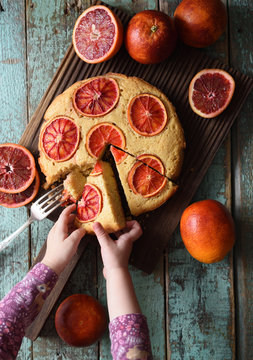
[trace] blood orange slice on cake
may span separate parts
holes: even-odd
[[[40,181],[38,173],[36,169],[36,173],[35,178],[30,186],[25,190],[19,193],[12,193],[14,194],[8,193],[0,192],[0,205],[6,207],[11,208],[15,208],[23,206],[29,203],[34,199],[38,192],[39,188]]]
[[[153,95],[149,94],[141,94],[136,96],[130,101],[127,114],[129,123],[132,128],[138,133],[144,136],[153,136],[159,134],[163,130],[167,123],[167,114],[165,106],[159,98]]]
[[[71,158],[75,153],[79,144],[80,134],[78,126],[74,122],[74,121],[67,117],[62,116],[53,119],[46,124],[41,132],[40,139],[40,146],[46,156],[50,159],[58,162],[65,161]]]
[[[101,192],[95,185],[87,184],[84,187],[84,189],[81,200],[78,202],[77,209],[77,218],[80,222],[84,223],[95,220],[100,213],[102,209],[102,196]]]
[[[7,143],[8,144],[0,144],[0,191],[7,193],[18,193],[23,191],[27,189],[32,183],[35,177],[36,170],[34,158],[30,151],[24,147],[20,145]]]
[[[231,75],[224,71],[219,69],[204,69],[195,75],[190,84],[189,89],[189,102],[192,110],[200,116],[206,118],[212,118],[217,116],[224,111],[229,104],[232,98],[234,92],[235,86],[234,80]]]
[[[96,5],[85,10],[79,17],[76,22],[73,32],[73,45],[77,55],[84,61],[88,63],[99,63],[109,59],[116,54],[122,45],[123,37],[123,27],[118,17],[110,10],[106,7],[101,5]]]
[[[103,173],[103,171],[100,161],[98,160],[95,165],[93,169],[89,175],[92,176],[97,176]]]
[[[99,158],[102,156],[105,149],[107,145],[114,145],[120,148],[124,149],[126,144],[125,137],[123,133],[119,128],[114,125],[110,123],[101,123],[91,128],[87,135],[86,140],[86,146],[87,150],[91,156],[95,158]],[[115,147],[111,146],[110,149],[114,157],[116,163],[118,164],[124,160],[127,155],[125,152],[115,148]]]
[[[166,183],[167,179],[163,176],[164,172],[164,167],[160,159],[152,155],[142,155],[137,159],[141,160],[135,163],[130,171],[128,175],[128,184],[135,194],[139,194],[145,197],[151,197],[159,193],[164,187]]]
[[[97,117],[102,116],[110,112],[116,105],[119,99],[119,88],[117,83],[114,79],[103,77],[97,77],[99,78],[92,79],[88,81],[81,86],[74,92],[73,99],[73,104],[76,111],[85,116],[92,117]]]

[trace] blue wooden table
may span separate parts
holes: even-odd
[[[253,222],[252,218],[253,144],[253,95],[251,92],[231,132],[218,152],[193,201],[209,198],[219,200],[230,209],[236,222],[237,240],[234,250],[222,262],[210,265],[202,264],[192,259],[185,249],[178,230],[168,242],[168,246],[153,273],[148,275],[131,266],[131,272],[141,306],[148,319],[153,351],[155,360],[168,359],[208,359],[217,360],[240,359],[245,360],[253,358],[253,248],[252,244]],[[62,59],[71,40],[72,29],[79,14],[90,5],[90,1],[72,0],[1,0],[0,15],[0,143],[10,142],[17,143],[37,106]],[[106,307],[105,284],[102,274],[102,264],[96,244],[90,244],[78,264],[37,340],[33,343],[25,337],[17,359],[75,359],[100,360],[111,359],[108,332],[100,342],[87,348],[73,348],[63,343],[57,335],[54,326],[55,309],[64,298],[75,293],[87,293],[97,297]],[[209,55],[219,59],[249,76],[253,76],[253,0],[223,0],[227,8],[229,20],[227,30],[216,44],[204,50]],[[17,238],[13,245],[0,254],[1,277],[0,284],[1,297],[25,275],[45,240],[52,223],[48,220],[34,224]],[[152,1],[148,0],[134,1],[123,0],[106,2],[131,14],[146,9],[159,9],[172,15],[179,1],[169,0]],[[26,208],[8,209],[0,207],[2,240],[28,219],[29,212]]]

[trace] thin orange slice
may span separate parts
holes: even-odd
[[[102,209],[102,196],[101,192],[95,185],[87,184],[84,187],[84,189],[81,200],[78,202],[77,209],[77,218],[80,222],[84,223],[92,221],[94,221],[100,213]]]
[[[225,110],[229,104],[232,98],[234,92],[235,86],[234,80],[230,74],[223,70],[219,69],[204,69],[195,75],[190,84],[189,89],[189,102],[192,109],[195,113],[202,117],[207,118],[212,118],[217,116]]]
[[[111,10],[104,6],[100,5],[95,5],[85,10],[78,18],[75,24],[72,37],[73,45],[77,55],[84,61],[88,63],[99,63],[109,59],[115,55],[121,47],[123,39],[123,28],[120,20]]]
[[[89,175],[92,176],[97,176],[103,173],[103,168],[102,170],[101,162],[98,160],[95,165],[92,171]]]
[[[60,116],[49,121],[45,126],[41,132],[40,139],[40,146],[43,151],[48,158],[55,161],[60,162],[65,161],[71,158],[75,153],[78,147],[79,143],[80,136],[80,132],[78,127],[73,120],[65,116]]]
[[[118,102],[119,98],[119,88],[117,82],[113,79],[105,77],[97,77],[86,82],[76,89],[73,96],[73,104],[76,111],[85,116],[92,117],[97,117],[102,116],[108,113],[115,107]]]
[[[35,178],[30,186],[25,190],[19,193],[8,193],[0,192],[0,205],[9,208],[17,208],[25,205],[29,203],[34,199],[38,192],[40,183],[39,175],[36,169],[36,173]]]
[[[19,193],[27,189],[32,183],[35,177],[36,171],[35,161],[33,155],[24,147],[20,145],[16,144],[7,143],[5,144],[0,144],[0,191],[7,193]]]
[[[163,130],[167,123],[167,114],[165,106],[159,98],[153,95],[147,94],[141,94],[136,96],[130,101],[127,112],[128,118],[129,123],[133,130],[140,134],[144,136],[153,136],[159,134]]]
[[[119,128],[114,125],[110,123],[100,123],[91,128],[88,133],[86,139],[86,146],[87,150],[92,157],[97,158],[101,158],[107,145],[114,145],[124,150],[126,144],[124,134]],[[118,164],[124,160],[127,155],[126,153],[122,151],[111,146],[110,149],[114,157],[116,163]]]
[[[135,194],[139,194],[146,198],[147,197],[151,197],[157,194],[163,189],[165,185],[167,180],[162,174],[164,174],[164,167],[160,159],[152,155],[143,155],[137,158],[140,160],[135,163],[129,173],[128,178],[128,184]]]

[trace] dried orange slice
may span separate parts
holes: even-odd
[[[189,102],[192,109],[195,113],[202,117],[207,118],[212,118],[217,116],[224,111],[229,104],[232,98],[234,91],[235,87],[235,83],[233,77],[225,71],[220,69],[204,69],[195,75],[190,84],[189,89]]]
[[[114,79],[103,77],[97,77],[99,78],[92,79],[86,82],[75,90],[73,97],[73,104],[76,111],[85,116],[92,117],[97,117],[102,116],[110,112],[116,105],[119,99],[119,88],[117,83]]]
[[[101,123],[96,125],[90,129],[87,135],[86,140],[86,146],[87,150],[91,156],[95,158],[99,158],[102,156],[105,149],[107,145],[114,145],[124,150],[126,144],[124,134],[119,128],[114,125],[110,123]],[[126,153],[122,151],[111,146],[110,149],[114,157],[116,163],[118,164],[124,160],[127,155]]]
[[[136,96],[131,100],[129,104],[127,113],[130,126],[138,133],[144,136],[153,136],[159,134],[163,130],[167,123],[167,114],[165,106],[159,98],[153,95],[149,94],[141,94]]]
[[[84,223],[89,222],[95,220],[100,213],[102,209],[102,196],[101,192],[95,185],[87,184],[84,187],[84,189],[81,200],[78,202],[77,209],[77,218],[80,222]]]
[[[103,173],[103,171],[100,161],[98,160],[95,165],[92,171],[89,175],[92,176],[97,176]]]
[[[69,118],[65,116],[60,116],[49,121],[41,132],[40,139],[40,146],[43,151],[48,158],[53,160],[59,162],[65,161],[71,158],[75,153],[79,144],[80,134],[79,129],[75,122]]]
[[[5,144],[0,144],[0,191],[7,193],[18,193],[23,191],[27,189],[32,183],[35,177],[36,172],[36,168],[34,158],[30,151],[24,147],[16,144],[7,143]]]
[[[162,190],[166,183],[167,179],[163,176],[164,172],[164,167],[160,159],[152,155],[145,155],[138,156],[139,161],[135,163],[129,173],[128,178],[128,184],[135,194],[139,194],[146,198],[147,197],[151,197],[157,194]]]
[[[115,55],[121,47],[123,39],[123,28],[120,20],[111,10],[104,6],[100,5],[95,5],[85,10],[78,18],[75,24],[72,37],[73,45],[77,55],[84,61],[88,63],[99,63],[109,59]]]
[[[29,203],[34,199],[38,192],[39,188],[40,181],[38,173],[36,169],[36,173],[35,178],[30,186],[25,190],[19,193],[12,193],[14,194],[8,193],[0,192],[0,205],[6,207],[11,208],[15,208],[23,206]]]

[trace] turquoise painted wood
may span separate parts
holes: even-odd
[[[141,306],[148,319],[153,351],[155,360],[173,359],[251,359],[253,351],[252,333],[253,315],[252,309],[253,287],[253,270],[251,264],[253,249],[251,245],[252,221],[252,129],[252,95],[246,103],[240,116],[232,132],[232,141],[228,138],[217,154],[193,201],[208,198],[216,199],[232,208],[237,222],[238,236],[235,252],[218,264],[208,265],[201,264],[190,257],[183,246],[178,229],[168,243],[168,247],[152,275],[147,275],[131,266],[131,272]],[[66,51],[71,39],[72,28],[78,15],[90,5],[89,1],[38,0],[14,1],[0,0],[4,11],[0,13],[0,102],[1,106],[0,119],[0,142],[18,142],[27,122],[33,113]],[[24,338],[18,359],[71,359],[104,360],[111,359],[108,332],[100,342],[88,348],[72,348],[63,343],[57,335],[54,326],[54,315],[57,307],[63,299],[74,293],[86,293],[96,296],[106,307],[105,282],[102,275],[102,264],[97,243],[89,245],[71,277],[46,323],[38,339],[33,343]],[[253,75],[252,42],[252,4],[250,0],[232,0],[228,2],[224,0],[228,10],[230,27],[215,45],[203,51],[225,62],[249,75]],[[0,292],[1,298],[17,282],[25,275],[33,259],[38,253],[52,225],[49,220],[34,225],[20,236],[14,245],[0,254],[0,263],[2,274],[0,281]],[[126,0],[116,1],[111,0],[106,2],[132,14],[141,10],[157,8],[172,15],[179,1],[175,0],[153,1],[149,0],[135,1]],[[1,239],[13,231],[27,219],[27,210],[23,208],[14,210],[0,208],[1,222]]]

